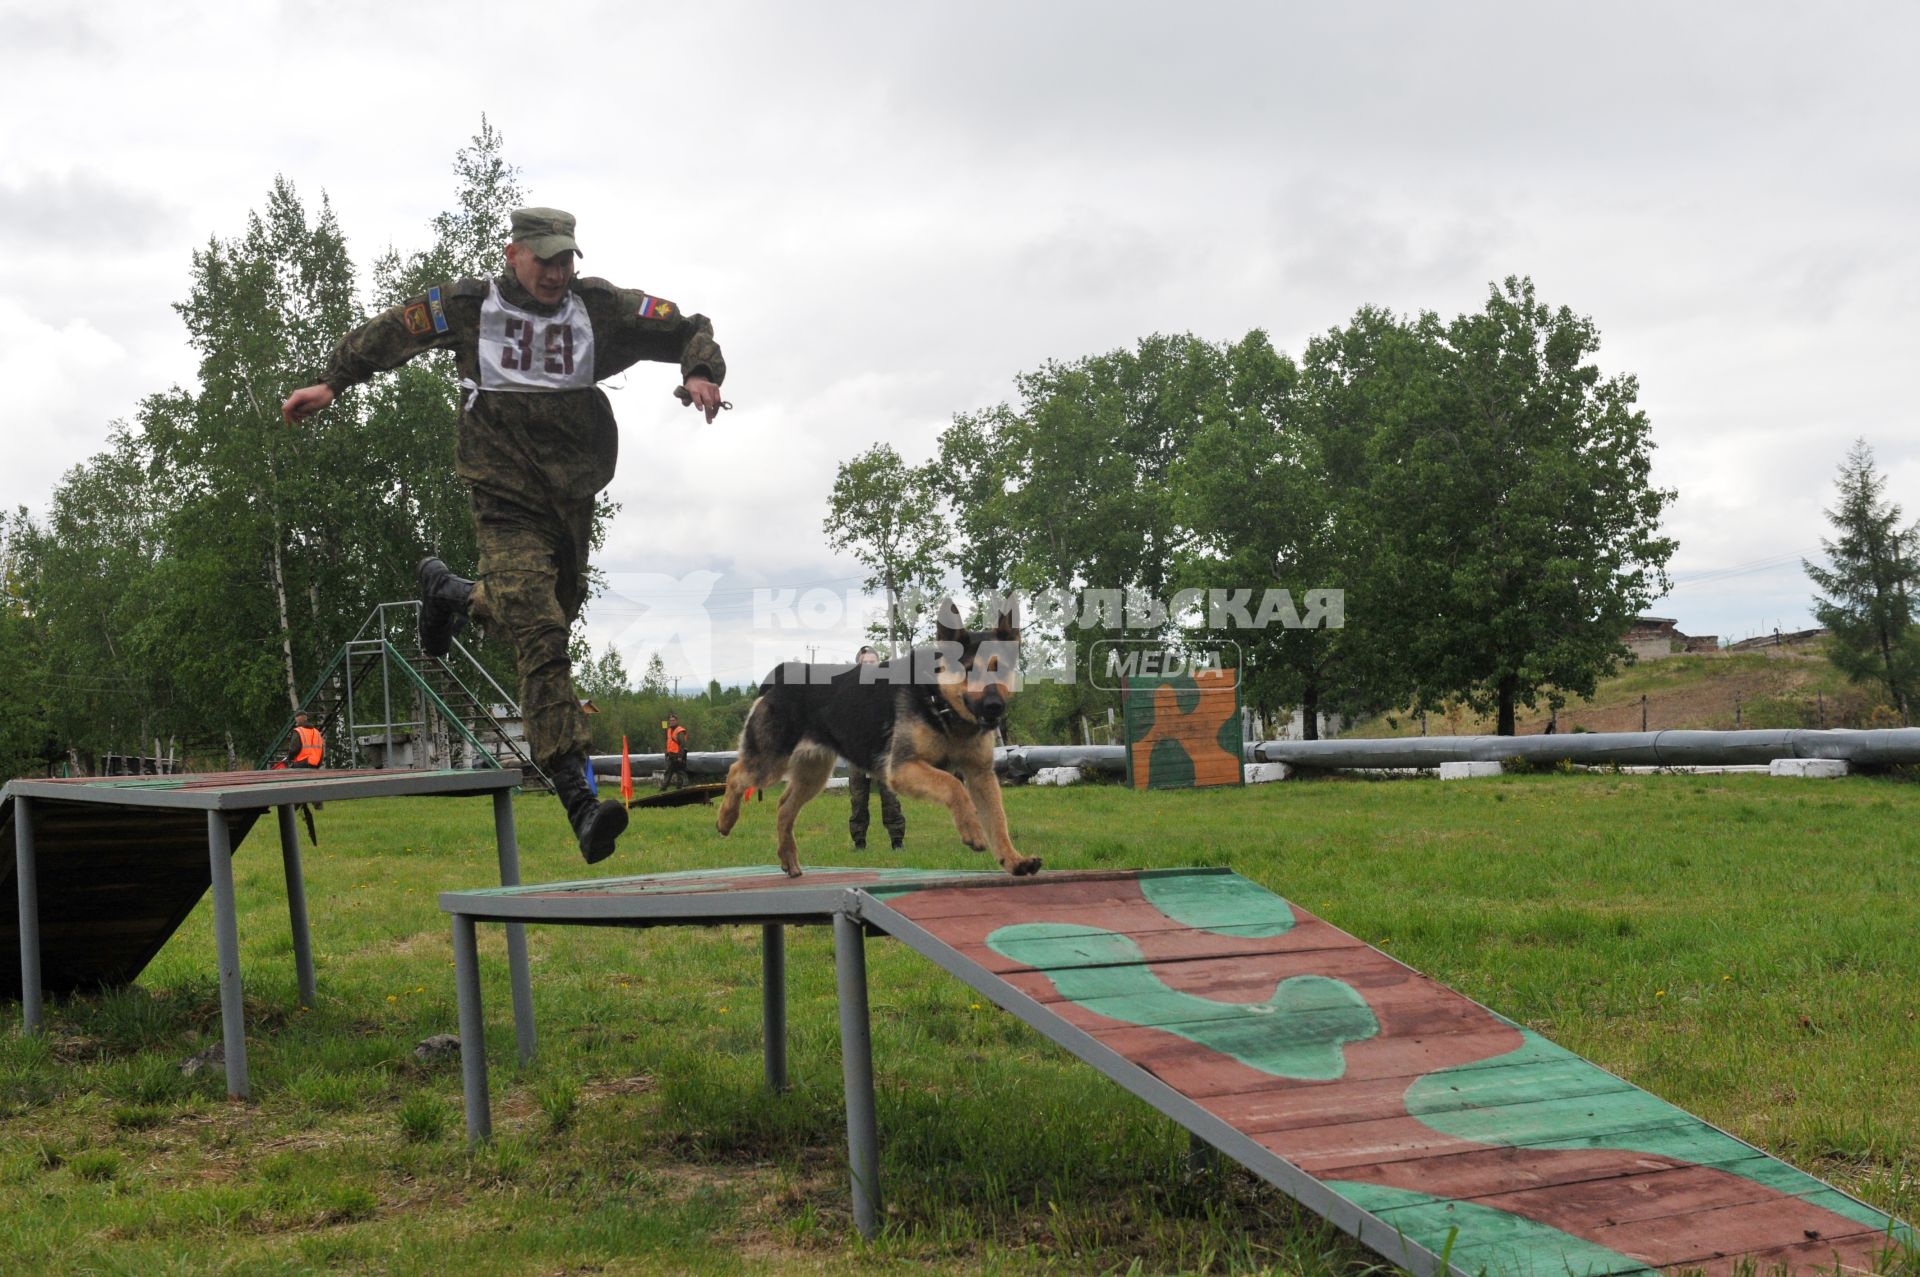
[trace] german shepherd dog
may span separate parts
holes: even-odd
[[[1002,867],[1016,877],[1036,873],[1043,862],[1020,854],[1011,843],[993,764],[994,735],[1017,688],[1019,625],[1016,608],[1009,601],[992,630],[968,631],[950,599],[938,612],[935,643],[878,665],[783,664],[767,676],[743,726],[738,759],[730,768],[716,826],[726,836],[737,822],[744,794],[785,777],[788,783],[777,810],[778,853],[782,869],[792,878],[801,874],[793,831],[798,812],[827,785],[838,755],[872,774],[896,792],[947,806],[962,841],[975,852],[992,849]]]

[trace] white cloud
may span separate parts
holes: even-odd
[[[121,364],[125,351],[83,318],[54,325],[27,311],[10,299],[0,296],[0,386],[5,386],[6,509],[22,503],[41,508],[63,472],[104,448],[107,432],[86,413],[84,391],[102,369]]]
[[[820,524],[836,462],[879,439],[920,460],[950,416],[1008,397],[1015,372],[1177,330],[1225,340],[1262,326],[1287,350],[1367,304],[1451,314],[1478,305],[1488,281],[1517,271],[1601,325],[1604,368],[1637,374],[1660,448],[1655,478],[1681,490],[1671,516],[1681,585],[1658,606],[1693,631],[1805,621],[1805,584],[1792,567],[1699,577],[1817,545],[1834,467],[1856,434],[1872,441],[1911,517],[1920,517],[1920,442],[1908,388],[1920,254],[1911,234],[1920,103],[1899,87],[1920,18],[1909,6],[1863,5],[1845,14],[1721,3],[1567,10],[1525,5],[1230,6],[1199,22],[1145,3],[800,6],[747,3],[675,10],[595,2],[572,8],[565,47],[515,46],[524,6],[484,3],[95,4],[82,17],[0,1],[0,43],[16,54],[0,87],[0,115],[17,122],[0,163],[0,425],[9,446],[0,503],[42,506],[59,471],[103,447],[110,423],[194,369],[175,314],[195,246],[239,233],[279,172],[313,205],[326,192],[362,264],[388,245],[411,250],[452,193],[451,158],[488,113],[534,197],[579,213],[589,269],[711,314],[728,353],[735,411],[708,427],[667,399],[668,370],[636,367],[615,395],[624,447],[609,571],[725,574],[715,590],[859,579],[858,565],[827,552]]]

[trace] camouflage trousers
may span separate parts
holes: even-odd
[[[543,507],[475,484],[469,488],[479,554],[477,583],[471,601],[472,617],[510,635],[516,655],[520,703],[530,755],[538,766],[550,773],[557,760],[589,750],[590,734],[572,682],[568,646],[571,629],[587,597],[586,578],[594,499],[562,500]]]
[[[869,789],[878,790],[882,823],[896,847],[905,840],[906,824],[898,797],[891,789],[862,769],[849,768],[849,788],[851,804],[849,823],[850,835],[856,845],[864,845],[870,823]]]

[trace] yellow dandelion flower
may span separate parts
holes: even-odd
[[[1656,998],[1663,998],[1665,995],[1665,990],[1659,990],[1655,994]]]
[[[393,1003],[397,1002],[397,996],[389,994],[386,998],[386,1002]]]

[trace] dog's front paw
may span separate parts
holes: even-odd
[[[1014,877],[1035,875],[1042,867],[1042,859],[1035,857],[1020,857],[1010,867],[1009,871]]]

